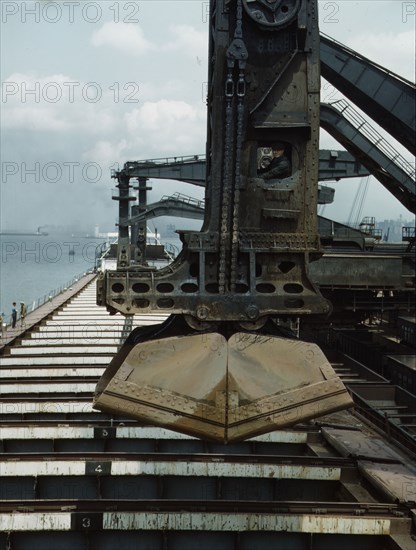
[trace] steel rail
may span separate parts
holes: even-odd
[[[353,469],[357,468],[358,459],[349,457],[329,457],[313,456],[246,454],[191,453],[163,453],[163,458],[159,452],[150,453],[126,452],[95,452],[81,451],[79,452],[59,452],[9,453],[0,455],[0,462],[21,462],[48,461],[48,463],[56,461],[71,461],[83,459],[87,462],[100,463],[126,460],[126,454],[129,461],[158,463],[159,462],[181,462],[227,464],[263,464],[289,466],[304,466],[320,468],[344,468]],[[396,464],[399,460],[374,457],[370,460],[375,462]]]
[[[356,516],[364,516],[391,517],[396,519],[410,515],[410,507],[402,504],[363,502],[293,501],[277,501],[195,500],[152,499],[116,500],[79,500],[66,499],[62,500],[27,500],[24,504],[19,500],[0,501],[0,512],[4,513],[17,511],[22,512],[85,512],[132,511],[136,512],[157,511],[177,511],[185,510],[189,512],[217,512],[221,511],[233,513],[250,512],[265,513],[269,514],[310,513],[318,515],[341,514]]]

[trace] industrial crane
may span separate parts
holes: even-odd
[[[128,223],[120,224],[116,271],[102,274],[97,285],[97,302],[113,313],[120,312],[127,316],[156,310],[170,315],[163,324],[134,330],[97,384],[94,408],[124,414],[143,421],[193,435],[227,442],[244,439],[351,406],[351,398],[318,346],[298,340],[282,328],[282,323],[293,318],[317,318],[330,314],[332,304],[324,298],[310,276],[310,265],[321,256],[316,210],[318,185],[320,105],[320,48],[316,0],[257,1],[241,0],[211,0],[205,200],[204,222],[200,232],[181,232],[183,250],[172,264],[159,271],[144,265],[141,245],[146,237],[139,225],[135,245],[131,246]],[[121,221],[129,218],[129,176],[121,171],[118,176]],[[273,159],[267,167],[261,162],[266,151]]]

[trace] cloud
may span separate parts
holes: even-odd
[[[201,60],[207,58],[208,42],[207,32],[199,31],[189,25],[177,25],[170,27],[170,31],[173,35],[173,40],[167,42],[162,48],[163,50],[170,51],[179,51],[193,57],[197,57]]]
[[[156,102],[145,102],[141,108],[135,110],[132,117],[127,121],[130,128],[138,123],[142,129],[149,130],[162,130],[162,129],[184,121],[185,120],[195,122],[197,118],[197,112],[195,108],[183,101],[175,101],[164,99]]]
[[[174,25],[168,29],[173,38],[165,40],[160,44],[149,41],[144,35],[143,31],[137,25],[123,24],[111,22],[107,22],[98,30],[93,32],[91,39],[91,43],[96,47],[105,46],[109,46],[128,55],[139,56],[151,52],[157,53],[174,52],[181,53],[193,57],[197,57],[201,62],[206,59],[208,46],[208,39],[206,31],[199,31],[190,25]]]
[[[126,127],[128,131],[130,148],[135,147],[135,158],[142,158],[150,155],[159,156],[161,152],[170,155],[193,154],[200,153],[205,149],[206,109],[202,103],[194,105],[181,101],[163,99],[155,102],[148,101],[124,116]]]
[[[414,44],[415,40],[415,30],[410,30],[397,33],[392,31],[381,33],[367,32],[352,37],[347,45],[364,56],[403,77],[414,82],[415,74],[414,58],[415,56]]]
[[[113,142],[105,140],[100,140],[93,145],[94,146],[82,154],[82,161],[98,163],[101,167],[103,171],[103,175],[107,180],[110,175],[110,169],[121,169],[120,158],[125,155],[125,151],[127,150],[127,142],[125,139],[121,139],[117,142]]]
[[[139,56],[149,52],[155,47],[152,43],[145,38],[141,29],[136,25],[126,24],[111,22],[107,22],[98,30],[93,32],[91,42],[95,47],[106,46],[110,46],[129,55]]]
[[[114,131],[118,121],[114,107],[114,94],[109,88],[105,88],[97,83],[88,83],[82,82],[63,74],[56,74],[38,77],[33,74],[14,73],[2,83],[2,128],[7,129],[19,129],[25,131],[34,131],[59,133],[77,131],[92,135],[99,133]]]

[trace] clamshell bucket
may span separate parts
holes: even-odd
[[[282,428],[352,406],[352,401],[345,387],[319,348],[314,344],[272,336],[241,332],[233,334],[228,340],[220,333],[206,333],[155,339],[122,349],[109,366],[98,383],[94,403],[96,409],[112,412],[136,419],[147,425],[156,425],[201,438],[230,442],[241,440]]]

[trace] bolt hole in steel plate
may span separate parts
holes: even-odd
[[[135,345],[128,353],[121,351],[119,361],[117,355],[97,385],[94,406],[100,410],[113,412],[194,436],[226,442],[241,440],[291,425],[351,406],[352,402],[347,391],[319,348],[313,344],[283,338],[241,332],[233,335],[228,341],[221,334],[213,333],[157,339]]]

